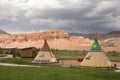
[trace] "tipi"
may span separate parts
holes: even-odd
[[[37,55],[32,62],[35,63],[50,63],[57,62],[56,58],[51,51],[47,42],[47,40],[44,40],[44,42],[43,46],[40,51],[39,51]]]
[[[95,67],[111,67],[111,63],[108,57],[106,56],[101,47],[99,44],[97,38],[98,40],[98,35],[97,34],[95,35],[96,34],[93,35],[94,39],[95,39],[93,44],[90,50],[86,56],[83,60],[80,65],[82,66]]]

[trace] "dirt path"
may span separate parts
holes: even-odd
[[[13,55],[9,54],[5,55],[7,56],[1,57],[0,58],[13,58]]]
[[[76,60],[60,60],[59,63],[60,64],[64,66],[72,66],[70,65],[75,66],[77,67],[80,66],[80,62],[79,62]],[[119,67],[120,67],[120,62],[111,62],[113,67],[114,63],[115,64]]]
[[[80,67],[80,62],[79,62],[76,60],[60,60],[59,63],[54,63],[61,66],[62,67]],[[39,67],[41,66],[29,65],[21,65],[17,64],[5,63],[0,63],[0,66],[16,66],[29,67]],[[120,62],[112,62],[112,65],[115,64],[117,65],[117,70],[114,71],[116,72],[120,72]],[[54,64],[53,63],[53,65],[54,65]]]
[[[40,67],[40,66],[28,65],[23,65],[19,64],[21,65],[17,64],[7,63],[0,63],[0,66],[16,66],[29,67]]]
[[[61,65],[63,67],[71,67],[71,66],[75,67],[79,67],[80,66],[80,62],[77,62],[77,60],[61,60],[59,61],[59,65]]]
[[[63,67],[72,67],[70,66],[76,67],[80,67],[80,62],[79,62],[76,60],[60,60],[59,63],[54,63]],[[33,65],[23,65],[19,64],[21,65],[17,64],[5,63],[0,63],[0,65],[13,66],[35,66]],[[120,67],[120,62],[112,62],[112,65],[116,64],[119,69]],[[53,63],[53,65],[54,65],[54,64]]]

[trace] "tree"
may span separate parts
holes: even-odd
[[[20,54],[17,48],[16,48],[11,51],[13,52],[11,52],[14,58],[17,57],[21,56],[20,55]]]
[[[2,54],[2,48],[0,46],[0,54]]]
[[[86,52],[88,51],[84,50],[82,51],[83,55],[86,55],[88,53]]]

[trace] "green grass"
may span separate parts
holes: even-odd
[[[7,55],[5,54],[0,54],[0,57],[5,57]]]
[[[23,64],[33,64],[30,62],[34,59],[32,58],[22,58],[24,59],[20,58],[9,58],[7,59],[0,59],[0,62],[6,63],[10,63]]]
[[[58,50],[59,51],[54,50],[53,52],[57,59],[60,60],[77,60],[79,58],[84,58],[86,56],[87,52],[84,52],[84,55],[82,51],[72,51],[62,50],[64,51],[60,50],[62,51]],[[20,64],[18,63],[22,64],[20,63],[25,64],[34,64],[30,62],[35,58],[13,58],[11,59],[0,59],[0,62],[13,63]],[[107,54],[107,55],[111,61],[119,61],[120,63],[120,54],[115,55]]]
[[[0,66],[0,80],[120,80],[120,73],[116,73],[111,70],[105,70],[93,69],[89,69],[85,68],[87,69],[77,68],[64,68],[51,66],[47,65],[48,66],[40,67],[6,67]],[[86,53],[84,54],[80,51],[53,51],[53,52],[57,58],[58,59],[74,59],[83,58],[86,54]],[[22,64],[34,64],[30,62],[34,59],[32,58],[13,58],[11,59],[4,59],[0,60],[0,62],[14,63],[18,64],[22,62]],[[113,56],[108,54],[107,56],[112,60],[116,60],[119,61],[120,59],[120,54]]]
[[[84,58],[86,54],[85,52],[83,55],[82,51],[64,51],[60,50],[62,51],[53,51],[53,52],[57,58],[57,59],[62,60],[77,60],[79,58]]]
[[[116,73],[112,71],[104,70],[88,69],[72,68],[67,68],[51,67],[38,67],[40,68],[36,67],[37,68],[33,67],[4,67],[0,66],[0,80],[120,80],[120,73]]]
[[[112,61],[116,61],[120,62],[120,54],[114,56],[112,55],[107,54],[108,58]]]
[[[43,66],[50,66],[48,67],[54,66],[58,66],[60,65],[52,64],[54,65],[50,64],[41,64],[37,63],[39,64],[35,63],[32,63],[33,58],[9,58],[7,59],[0,59],[0,62],[5,63],[10,63],[19,64],[26,65],[30,65]]]
[[[57,59],[62,60],[62,59],[65,60],[77,60],[79,58],[84,58],[86,56],[87,52],[88,51],[82,52],[84,51],[61,51],[57,50],[59,51],[53,51],[53,52],[57,58]],[[116,55],[107,54],[108,58],[113,61],[120,61],[120,53],[119,53]],[[83,55],[83,53],[84,53],[84,54]]]

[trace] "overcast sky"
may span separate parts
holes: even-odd
[[[20,33],[31,32],[47,30],[52,29],[59,29],[64,30],[68,32],[75,32],[84,33],[89,32],[89,33],[93,32],[106,33],[113,31],[120,30],[120,0],[0,0],[0,29],[2,29],[10,33]]]

